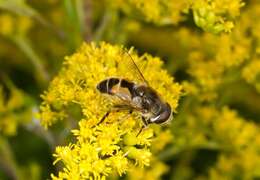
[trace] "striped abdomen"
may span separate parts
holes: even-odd
[[[102,93],[111,94],[109,95],[114,95],[120,93],[130,94],[128,95],[131,97],[133,93],[134,83],[126,80],[125,79],[115,78],[109,78],[102,81],[97,85],[97,89]]]

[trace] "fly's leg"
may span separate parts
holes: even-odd
[[[137,138],[146,126],[144,125],[142,125],[141,129],[139,131],[136,136]]]
[[[112,111],[110,111],[106,112],[106,113],[97,124],[98,125],[102,123],[103,121],[104,123],[104,120],[108,117],[111,112]]]
[[[125,110],[129,111],[129,113],[126,117],[128,116],[129,118],[129,114],[130,114],[134,111],[127,106],[123,105],[114,105],[114,107],[110,110],[106,112],[106,113],[97,124],[98,125],[99,125],[104,122],[107,117],[108,117],[111,112],[115,112],[124,111],[122,110],[127,111]],[[122,119],[126,119],[125,117]],[[121,119],[120,121],[122,121]]]
[[[142,121],[145,127],[149,124],[148,123],[146,119],[142,116]]]
[[[141,128],[136,136],[137,138],[143,130],[148,126],[148,122],[142,115],[142,120],[143,124]]]

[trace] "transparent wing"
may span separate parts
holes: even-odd
[[[131,52],[125,49],[123,49],[122,52],[122,58],[120,64],[119,62],[119,66],[124,66],[125,71],[126,69],[126,74],[131,74],[131,75],[133,78],[134,79],[141,83],[145,85],[148,85],[148,82],[147,82],[139,68],[135,62],[133,56],[132,58]]]
[[[117,94],[117,95],[111,97],[110,95],[110,99],[113,105],[112,108],[118,109],[121,110],[133,110],[142,111],[142,109],[141,109],[134,104],[130,98],[129,96],[129,98],[122,94],[122,95]]]

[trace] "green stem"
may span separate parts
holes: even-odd
[[[18,170],[14,160],[10,146],[7,140],[1,137],[0,138],[0,155],[1,159],[0,164],[0,169],[2,169],[10,179],[18,180]]]
[[[76,0],[76,8],[79,24],[81,32],[81,33],[86,41],[91,41],[92,37],[92,1],[90,0]]]
[[[33,49],[30,43],[25,37],[21,36],[13,36],[13,38],[12,38],[15,43],[25,54],[28,57],[35,69],[35,73],[37,78],[38,78],[40,84],[40,86],[42,82],[45,86],[49,80],[49,76],[47,72],[44,67],[43,62],[44,62],[36,53]]]
[[[170,147],[164,151],[159,155],[159,159],[163,161],[171,159],[174,156],[184,151],[188,151],[187,150],[191,151],[197,149],[201,149],[216,150],[220,150],[220,149],[224,150],[225,148],[214,142],[209,142],[200,145],[184,146],[182,147],[184,148],[178,147],[180,148],[176,148],[174,145]]]
[[[83,34],[85,26],[85,22],[84,21],[85,17],[84,10],[84,4],[83,0],[76,0],[75,3],[75,9],[76,13],[75,11],[76,14],[79,26],[80,32]]]
[[[94,39],[95,41],[99,41],[101,40],[104,33],[107,27],[112,19],[112,15],[110,10],[106,10],[104,15],[102,19],[100,24],[94,34]]]

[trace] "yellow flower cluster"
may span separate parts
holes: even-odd
[[[196,89],[192,92],[197,95],[199,94],[202,96],[198,96],[202,100],[211,100],[217,97],[217,92],[225,83],[229,83],[235,79],[239,78],[239,74],[232,72],[236,69],[239,69],[244,62],[249,59],[250,53],[249,49],[251,45],[248,40],[243,41],[243,39],[238,43],[236,39],[238,37],[234,37],[227,35],[222,35],[218,37],[211,34],[205,34],[202,39],[203,45],[198,44],[197,47],[192,50],[188,57],[188,72],[194,79],[192,86]],[[221,44],[221,46],[218,45]]]
[[[192,7],[195,23],[200,27],[207,31],[215,33],[223,32],[230,32],[231,30],[234,26],[234,19],[238,16],[240,15],[240,8],[245,5],[244,4],[241,0],[197,0],[199,1],[194,1]]]
[[[244,12],[244,16],[237,22],[237,27],[232,34],[221,34],[217,36],[213,34],[207,33],[200,34],[192,32],[186,29],[182,29],[176,32],[175,33],[174,37],[178,38],[177,41],[183,42],[182,47],[187,49],[190,53],[186,56],[188,68],[187,72],[194,78],[192,84],[185,82],[184,85],[186,90],[200,98],[202,100],[211,100],[217,97],[218,91],[220,89],[225,85],[237,80],[242,77],[250,83],[256,83],[257,75],[257,58],[253,58],[254,60],[250,57],[256,57],[258,53],[257,48],[259,45],[253,42],[259,42],[259,33],[254,29],[258,29],[260,24],[255,18],[251,19],[250,17],[258,16],[260,7],[256,4],[252,4],[250,10]],[[250,28],[255,31],[249,32]],[[174,51],[178,54],[178,49]],[[251,50],[255,48],[255,52]]]
[[[247,122],[243,118],[239,117],[236,111],[227,108],[223,108],[218,114],[214,120],[213,125],[213,135],[217,143],[222,148],[228,151],[224,151],[220,154],[215,168],[210,169],[210,174],[211,179],[220,179],[227,178],[233,179],[239,175],[242,179],[252,179],[260,175],[260,155],[258,151],[260,147],[260,131],[256,124]]]
[[[154,128],[155,130],[155,134],[157,135],[153,140],[151,146],[152,157],[151,158],[151,166],[143,168],[136,167],[132,167],[130,171],[128,172],[127,177],[128,179],[133,180],[137,179],[141,180],[145,179],[154,180],[158,180],[164,174],[169,171],[169,167],[166,165],[158,158],[162,152],[163,148],[167,145],[172,144],[173,140],[174,139],[170,130],[161,130],[163,129],[156,127],[158,128]]]
[[[0,132],[4,135],[11,136],[16,135],[17,131],[18,125],[22,124],[27,123],[32,119],[32,109],[28,104],[27,96],[20,90],[13,87],[9,90],[8,88],[9,93],[4,92],[3,86],[0,85]]]
[[[254,85],[258,91],[259,93],[260,91],[260,77],[259,79],[260,75],[260,59],[254,59],[256,60],[252,60],[243,70],[242,75],[244,77],[247,82]]]
[[[161,176],[169,170],[169,167],[167,166],[156,158],[154,156],[151,160],[151,166],[146,168],[143,168],[133,167],[129,173],[128,174],[127,178],[131,180],[144,180],[142,179],[156,180],[160,179]]]
[[[155,132],[150,128],[145,130],[138,136],[136,136],[142,125],[140,117],[138,113],[134,113],[130,117],[128,113],[122,112],[111,113],[103,123],[99,124],[100,120],[104,115],[110,109],[112,104],[110,99],[105,97],[96,90],[96,85],[101,81],[109,77],[124,77],[132,81],[137,82],[136,75],[132,73],[128,65],[123,63],[129,61],[125,58],[130,58],[125,52],[122,46],[115,46],[105,43],[93,44],[83,44],[78,52],[66,58],[64,65],[59,75],[54,78],[50,85],[48,91],[41,96],[44,100],[40,108],[40,114],[41,124],[47,128],[58,120],[63,119],[69,119],[73,118],[79,121],[79,129],[71,130],[77,140],[74,144],[57,147],[55,155],[56,159],[55,163],[61,161],[64,165],[63,171],[59,172],[58,176],[52,175],[52,179],[79,179],[83,178],[92,179],[102,179],[116,172],[121,175],[135,166],[141,167],[150,165],[151,153],[150,148],[153,138]],[[171,106],[174,112],[178,106],[178,102],[181,92],[181,86],[173,82],[173,78],[168,75],[166,71],[162,69],[162,61],[158,58],[145,54],[140,57],[131,49],[129,53],[141,70],[151,86],[158,91]],[[73,116],[72,109],[81,109],[77,116]],[[169,142],[166,137],[164,142]],[[161,147],[165,146],[161,143]]]
[[[260,156],[259,152],[260,144],[260,130],[256,123],[250,122],[238,115],[236,111],[226,107],[219,109],[213,106],[201,106],[201,105],[191,110],[190,114],[186,114],[185,119],[179,119],[180,121],[175,126],[176,132],[174,132],[175,141],[174,141],[177,152],[189,149],[198,149],[202,148],[212,150],[219,152],[216,159],[217,159],[216,163],[210,166],[208,170],[208,174],[202,179],[234,179],[237,177],[241,177],[241,179],[253,179],[259,176],[260,162]],[[178,128],[184,128],[185,125],[185,130],[178,130]]]
[[[160,25],[167,24],[177,24],[185,19],[191,9],[192,13],[193,11],[194,20],[197,25],[206,31],[216,33],[223,32],[230,32],[234,26],[234,22],[235,18],[239,16],[241,7],[245,4],[240,0],[183,0],[178,1],[168,0],[129,0],[125,1],[117,0],[116,5],[128,14],[137,14],[136,10],[141,13],[145,20],[149,22],[153,22]]]
[[[259,93],[259,72],[260,67],[259,58],[259,49],[260,35],[259,31],[260,23],[258,19],[260,10],[259,1],[250,1],[248,8],[237,22],[236,27],[231,34],[222,34],[218,36],[207,33],[200,34],[194,33],[185,29],[177,32],[175,36],[180,38],[181,45],[190,52],[187,58],[188,73],[192,78],[192,83],[184,82],[183,87],[189,95],[193,94],[194,99],[187,98],[183,105],[184,109],[183,114],[179,114],[178,122],[174,125],[175,148],[174,153],[178,153],[182,151],[193,149],[194,151],[203,149],[216,155],[216,163],[207,167],[208,169],[208,174],[198,179],[235,179],[238,177],[242,179],[253,179],[259,177],[260,161],[260,156],[259,152],[260,144],[259,140],[260,130],[257,123],[249,120],[242,117],[234,110],[229,109],[224,105],[231,104],[235,107],[252,104],[251,108],[255,106],[259,108],[258,100],[254,98],[259,96],[243,81],[245,80],[256,87]],[[241,110],[240,108],[239,113],[244,114]],[[186,130],[178,130],[182,128]],[[203,100],[203,103],[198,100]],[[191,165],[185,164],[189,167]]]

